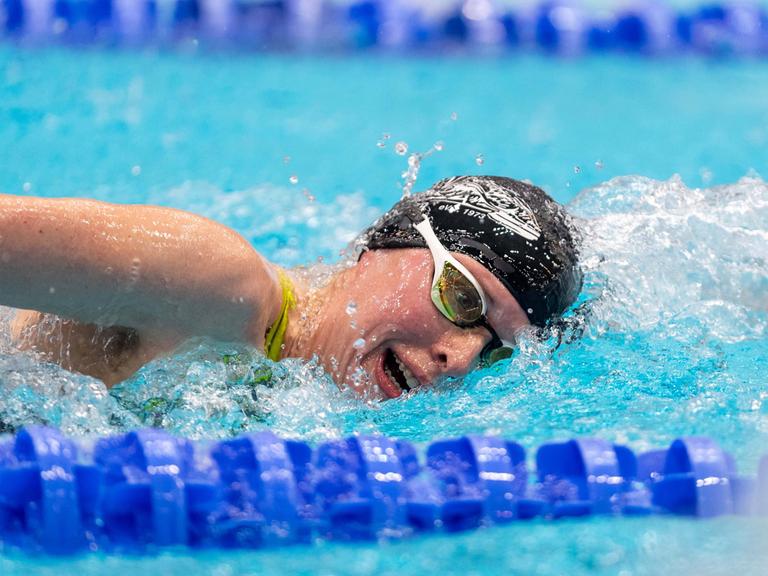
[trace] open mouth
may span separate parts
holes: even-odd
[[[385,353],[384,362],[384,370],[387,376],[404,392],[408,392],[419,386],[419,381],[410,370],[397,356],[393,350],[387,349]]]

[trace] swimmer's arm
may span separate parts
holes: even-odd
[[[103,325],[118,325],[174,337],[206,336],[227,341],[245,341],[261,346],[266,328],[279,311],[281,294],[273,268],[243,238],[231,229],[199,216],[173,209],[138,205],[117,205],[81,199],[46,199],[0,195],[0,304],[50,313],[82,322]]]

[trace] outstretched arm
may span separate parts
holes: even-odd
[[[228,341],[245,341],[258,345],[262,344],[265,330],[280,308],[280,290],[272,267],[239,235],[227,227],[193,214],[168,208],[134,205],[117,205],[82,199],[46,199],[0,195],[0,304],[51,313],[81,322],[106,326],[119,325],[142,331],[168,334],[180,337],[205,336]]]

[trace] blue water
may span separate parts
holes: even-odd
[[[170,358],[157,360],[109,395],[98,381],[68,373],[8,346],[6,328],[0,329],[0,419],[14,426],[33,421],[50,422],[77,436],[104,434],[151,423],[196,438],[220,437],[265,427],[313,442],[362,430],[422,441],[470,432],[500,433],[528,447],[573,435],[596,435],[641,449],[663,446],[680,434],[710,434],[735,455],[744,472],[754,472],[758,455],[768,451],[768,186],[763,180],[768,164],[768,64],[756,61],[593,59],[570,61],[534,58],[410,60],[369,57],[316,58],[70,51],[23,51],[0,47],[0,192],[92,197],[121,202],[149,202],[191,210],[233,226],[270,258],[287,265],[333,262],[357,232],[399,196],[407,155],[396,154],[396,142],[422,152],[442,141],[442,149],[424,160],[415,189],[452,173],[492,173],[532,179],[569,206],[581,223],[586,284],[582,299],[592,311],[574,342],[526,340],[510,362],[470,375],[461,386],[378,405],[367,405],[335,387],[313,362],[290,361],[274,367],[275,386],[260,390],[257,403],[231,382],[218,345],[196,341]],[[67,561],[26,557],[10,550],[0,556],[0,574],[95,574],[140,571],[146,574],[368,573],[654,574],[685,570],[706,574],[762,574],[768,562],[766,519],[733,518],[700,521],[676,518],[612,519],[520,524],[470,533],[355,546],[320,543],[310,548],[247,552],[167,553],[154,558],[90,557]]]

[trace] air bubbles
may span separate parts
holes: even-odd
[[[458,118],[458,113],[454,111],[455,112],[451,112],[450,116],[450,120],[452,121],[456,121]]]
[[[604,165],[603,161],[599,160],[594,161],[594,165],[595,169],[600,170],[604,169]]]
[[[29,182],[24,182],[22,186],[22,190],[26,193],[30,192],[32,188],[32,184]]]
[[[476,165],[480,166],[484,165],[485,159],[484,160],[484,156],[481,152],[475,156],[475,161]]]
[[[351,316],[357,313],[357,306],[356,302],[352,301],[347,302],[346,310],[346,314]]]
[[[527,310],[527,314],[533,314],[533,312],[534,312],[532,308],[528,308]]]
[[[443,141],[438,141],[433,145],[433,149],[438,152],[439,152],[443,151],[444,147],[444,145]]]
[[[580,166],[576,165],[573,168],[574,173],[576,174],[580,174],[582,170]]]
[[[398,141],[395,145],[394,149],[395,149],[396,154],[403,156],[408,152],[408,145],[406,142],[402,141]]]
[[[306,199],[310,202],[314,202],[317,198],[315,196],[311,194],[308,188],[302,188],[302,193]]]
[[[50,286],[48,290],[49,294],[55,294],[56,292],[56,288],[54,286]]]
[[[299,180],[298,176],[294,174],[289,177],[289,182],[293,185],[294,185],[298,184]]]
[[[354,341],[353,346],[354,349],[358,350],[362,349],[365,345],[367,341],[363,338],[359,338]]]
[[[137,164],[137,165],[132,166],[131,170],[131,174],[134,176],[138,176],[141,174],[142,170],[141,166]]]
[[[282,160],[285,165],[289,164],[291,162],[291,158],[289,155],[285,155]]]

